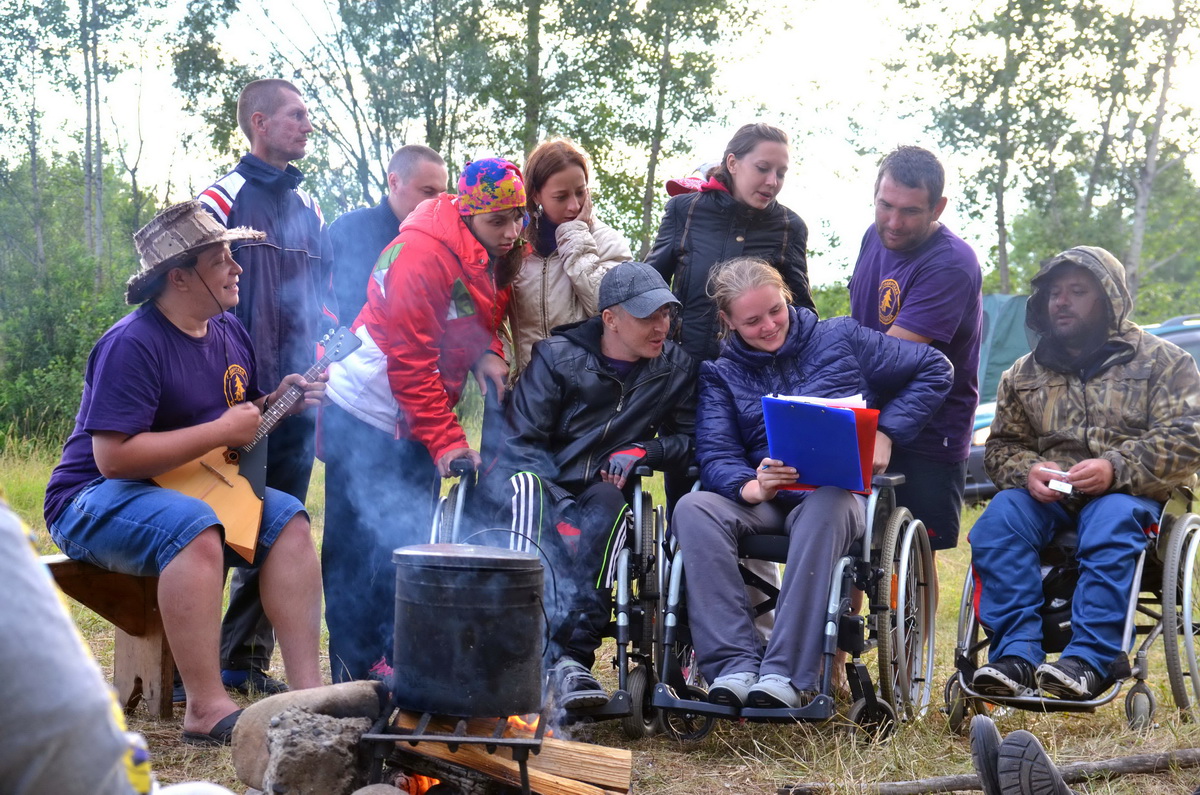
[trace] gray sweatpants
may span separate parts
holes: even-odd
[[[692,492],[681,499],[673,515],[672,526],[684,555],[689,626],[702,674],[709,683],[724,675],[742,672],[786,675],[797,690],[818,691],[826,607],[834,564],[865,531],[865,498],[840,488],[823,487],[811,493],[791,512],[771,502],[747,507],[710,492]],[[790,541],[773,631],[765,651],[761,652],[746,591],[738,570],[737,539],[753,534],[788,534]]]

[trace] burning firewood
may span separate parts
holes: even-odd
[[[528,757],[529,778],[532,791],[544,795],[616,795],[629,792],[632,777],[631,751],[551,738],[543,738],[540,753]],[[519,763],[514,760],[513,749],[499,746],[490,754],[485,746],[462,744],[453,752],[444,742],[421,742],[415,746],[401,742],[396,744],[398,752],[442,760],[484,773],[496,780],[512,786],[520,783]],[[470,734],[489,736],[495,721],[476,719],[467,723],[466,731]],[[395,722],[395,727],[404,730],[413,730],[421,716],[401,711]],[[427,731],[446,734],[453,733],[455,726],[451,720],[433,719]],[[505,730],[505,736],[530,736],[530,732],[511,723]]]

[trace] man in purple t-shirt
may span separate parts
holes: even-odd
[[[943,405],[911,445],[893,450],[889,471],[904,473],[907,483],[897,491],[897,500],[927,525],[933,550],[952,548],[957,544],[973,418],[978,401],[978,367],[981,332],[981,270],[973,249],[938,221],[946,205],[943,167],[932,153],[916,146],[902,146],[888,155],[880,165],[875,188],[875,222],[865,233],[849,287],[852,316],[864,326],[901,338],[932,345],[946,356],[955,367],[953,386]]]
[[[77,422],[47,487],[44,516],[51,536],[67,555],[122,573],[158,577],[158,600],[165,630],[188,695],[182,739],[191,744],[228,744],[240,711],[223,688],[218,661],[219,622],[226,566],[248,564],[225,545],[223,526],[207,502],[156,485],[150,480],[217,449],[246,445],[255,439],[265,407],[298,386],[302,393],[293,411],[319,403],[325,385],[288,374],[270,396],[255,387],[255,360],[247,331],[228,311],[237,303],[239,266],[231,256],[229,241],[262,238],[262,233],[246,228],[226,229],[193,200],[168,208],[134,236],[143,267],[128,283],[126,301],[140,306],[103,334],[90,355]],[[303,505],[289,494],[266,488],[254,564],[261,571],[263,602],[276,626],[291,687],[302,688],[321,685],[318,651],[321,586],[317,558]]]

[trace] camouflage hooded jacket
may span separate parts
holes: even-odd
[[[1124,267],[1106,250],[1090,247],[1076,247],[1049,261],[1032,281],[1033,293],[1027,305],[1026,326],[1043,337],[1033,352],[1019,359],[1002,377],[998,390],[997,409],[985,453],[985,468],[1000,489],[1024,487],[1029,470],[1037,461],[1056,461],[1064,470],[1083,460],[1101,457],[1111,462],[1115,476],[1110,492],[1128,493],[1165,502],[1175,486],[1194,485],[1200,464],[1200,377],[1194,359],[1176,345],[1149,334],[1128,319],[1132,301],[1125,283]],[[1109,301],[1109,338],[1085,370],[1077,362],[1067,363],[1061,347],[1048,337],[1048,273],[1064,262],[1085,267],[1098,279]],[[1087,497],[1076,493],[1067,507],[1078,508]]]

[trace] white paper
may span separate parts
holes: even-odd
[[[846,408],[868,408],[864,396],[861,393],[841,398],[824,398],[804,396],[780,395],[770,395],[770,397],[786,401]]]

